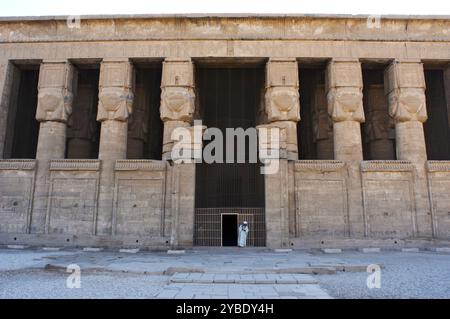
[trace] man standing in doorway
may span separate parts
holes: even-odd
[[[247,221],[244,221],[239,227],[238,246],[240,247],[244,247],[246,246],[247,236],[249,230]]]

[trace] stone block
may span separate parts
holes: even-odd
[[[86,252],[100,252],[104,249],[103,248],[93,247],[87,247],[83,248],[83,251]]]
[[[9,249],[22,250],[26,248],[28,246],[22,245],[7,245],[8,250]]]
[[[136,254],[137,253],[141,250],[137,248],[135,249],[120,249],[119,252],[122,253]]]
[[[321,250],[324,251],[322,252],[329,254],[343,253],[342,252],[342,250],[341,249],[325,248]]]
[[[376,253],[380,252],[380,248],[361,248],[360,251],[364,253]]]
[[[185,250],[169,250],[168,249],[167,254],[172,255],[176,255],[185,254]]]

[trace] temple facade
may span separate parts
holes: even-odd
[[[238,224],[247,220],[249,224],[248,246],[287,248],[432,245],[450,242],[450,17],[284,16],[224,16],[188,15],[184,16],[115,16],[0,18],[0,245],[13,244],[34,245],[165,248],[237,245]],[[278,168],[273,174],[262,174],[267,157],[251,163],[248,148],[244,148],[245,163],[198,161],[198,155],[213,142],[204,137],[212,127],[224,132],[228,128],[279,130],[280,134]],[[192,156],[181,162],[173,159],[174,131],[184,127],[194,138],[186,146]],[[274,144],[258,135],[258,150],[273,150]],[[235,149],[224,147],[223,154],[228,155]]]

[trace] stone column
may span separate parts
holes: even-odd
[[[277,161],[277,171],[267,171],[265,175],[266,213],[266,246],[276,248],[289,246],[289,195],[291,191],[289,187],[289,163],[298,159],[297,130],[297,123],[300,119],[299,80],[297,59],[277,59],[271,58],[266,65],[265,111],[268,124],[258,126],[260,152],[274,148],[273,142],[270,137],[261,135],[263,127],[270,132],[272,128],[278,129],[280,138],[276,147],[280,153],[280,159],[262,158],[260,153],[260,160],[267,161],[265,167],[271,166]]]
[[[265,109],[269,123],[274,126],[285,129],[286,135],[287,158],[290,160],[298,160],[297,123],[300,119],[299,81],[297,60],[293,59],[275,59],[271,58],[266,65],[266,81],[265,104]]]
[[[427,119],[426,101],[425,92],[425,81],[423,65],[420,61],[412,60],[405,60],[403,61],[395,61],[385,70],[385,93],[388,99],[389,109],[389,114],[395,120],[396,147],[397,159],[411,161],[415,166],[415,184],[416,206],[416,235],[421,236],[432,236],[431,211],[428,194],[426,177],[425,164],[427,158],[423,124]]]
[[[6,137],[10,134],[7,132],[8,126],[8,122],[11,117],[9,114],[12,108],[10,107],[13,94],[15,93],[12,90],[14,86],[14,73],[19,73],[15,71],[16,67],[11,63],[7,61],[0,61],[0,158],[4,158],[10,156],[10,147],[7,146],[11,144],[11,142],[8,143],[8,138]]]
[[[190,59],[171,59],[164,60],[162,73],[160,117],[164,123],[163,150],[162,159],[171,159],[171,153],[174,143],[171,138],[172,132],[179,127],[191,127],[193,116],[195,109],[194,65]]]
[[[330,160],[334,158],[333,139],[333,123],[328,113],[328,107],[324,85],[317,85],[314,89],[311,101],[312,109],[313,109],[312,113],[314,140],[316,145],[317,159],[320,160]]]
[[[424,137],[423,124],[427,119],[425,91],[425,82],[423,66],[419,61],[394,61],[388,68],[385,73],[385,90],[389,103],[389,113],[395,122],[397,159],[402,160],[408,160],[418,164],[422,164],[427,160],[425,141]]]
[[[364,114],[362,98],[362,75],[361,66],[358,60],[344,60],[332,59],[327,66],[326,79],[326,85],[328,105],[328,112],[333,121],[334,145],[334,158],[337,160],[358,162],[363,159],[360,127],[360,123],[364,122]]]
[[[100,184],[98,216],[97,229],[97,234],[111,234],[112,229],[111,226],[113,206],[114,176],[114,167],[116,159],[126,159],[127,145],[128,118],[132,110],[134,96],[133,92],[134,78],[134,72],[133,67],[128,59],[107,59],[101,63],[99,87],[99,100],[97,120],[101,122],[101,131],[99,151],[99,159],[102,160],[102,166]]]
[[[172,160],[172,150],[174,146],[174,140],[172,140],[172,132],[178,128],[187,128],[190,133],[195,109],[194,67],[192,61],[188,58],[182,59],[169,58],[164,61],[162,73],[160,115],[164,124],[163,147],[163,152],[162,156],[163,160]],[[171,187],[171,211],[172,215],[171,244],[174,247],[192,246],[193,242],[194,226],[195,194],[195,163],[175,163],[171,168],[171,174],[172,178]]]
[[[348,171],[348,178],[347,182],[348,192],[349,226],[351,236],[362,236],[364,232],[363,208],[361,188],[360,163],[363,159],[361,133],[360,123],[365,122],[362,97],[362,90],[363,86],[361,65],[359,61],[355,59],[333,59],[328,64],[326,72],[326,86],[328,106],[328,112],[333,122],[334,155],[334,159],[342,161],[346,163]]]
[[[369,85],[366,91],[367,109],[367,121],[365,127],[365,133],[369,145],[370,159],[373,160],[395,160],[395,149],[394,145],[395,133],[395,125],[391,118],[389,117],[387,100],[384,94],[384,85],[372,84],[374,85]]]
[[[36,118],[40,124],[36,158],[37,162],[36,180],[33,207],[33,213],[30,232],[35,233],[40,233],[45,231],[45,219],[47,207],[48,193],[48,188],[49,164],[51,159],[63,159],[65,156],[66,134],[67,122],[72,110],[74,83],[76,70],[71,64],[66,61],[44,61],[41,65],[40,70],[38,88],[38,102],[36,114]]]
[[[67,121],[72,112],[74,74],[75,70],[72,65],[65,61],[57,61],[53,62],[49,61],[41,64],[38,88],[38,104],[36,114],[36,118],[40,123],[36,159],[58,159],[65,157],[66,133]]]

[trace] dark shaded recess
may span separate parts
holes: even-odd
[[[145,99],[149,109],[148,130],[147,142],[144,145],[144,150],[143,154],[145,159],[161,160],[162,158],[163,132],[164,126],[160,116],[160,106],[162,67],[156,67],[146,68],[144,67],[136,67],[135,71],[136,73],[136,86],[144,86],[143,92],[147,95]]]
[[[264,83],[264,68],[200,68],[195,71],[200,107],[200,116],[207,127],[215,127],[221,129],[225,140],[225,128],[240,128],[246,129],[257,126],[256,119]],[[215,163],[211,164],[199,163],[196,168],[196,208],[231,207],[265,207],[264,186],[264,175],[260,174],[260,163],[250,163],[246,162],[242,164]],[[249,159],[249,144],[247,138],[245,158]],[[224,142],[224,156],[226,159],[226,147]]]
[[[34,159],[36,155],[37,146],[39,131],[39,122],[35,119],[37,104],[39,70],[21,70],[20,73],[19,88],[17,98],[17,104],[14,125],[11,129],[13,132],[11,154],[10,158],[21,159]]]
[[[317,159],[317,155],[316,146],[314,142],[312,120],[313,105],[311,105],[312,97],[316,85],[324,84],[325,80],[325,73],[323,68],[305,68],[303,67],[299,69],[300,97],[300,111],[301,121],[298,123],[297,128],[298,145],[299,159],[304,160]]]
[[[424,124],[424,129],[427,153],[428,160],[450,160],[450,135],[448,111],[445,93],[444,79],[442,70],[425,70],[426,92],[426,99],[428,119]]]

